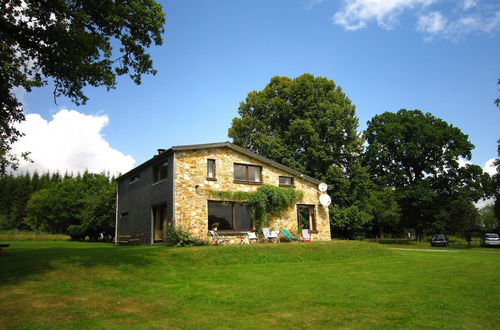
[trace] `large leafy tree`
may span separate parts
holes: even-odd
[[[457,218],[470,213],[471,203],[487,195],[491,189],[490,177],[475,165],[459,166],[459,158],[470,159],[473,146],[466,135],[457,128],[428,113],[424,113],[419,110],[407,110],[403,109],[396,113],[386,112],[370,120],[365,134],[368,145],[365,154],[365,161],[375,181],[383,185],[395,188],[397,197],[405,225],[416,229],[420,232],[424,230],[450,230],[457,231]],[[464,212],[457,211],[463,203],[468,203]],[[458,199],[462,203],[454,203]]]
[[[240,116],[233,119],[228,135],[236,144],[330,184],[332,188],[328,191],[332,198],[331,219],[335,229],[343,236],[353,237],[362,232],[372,218],[365,210],[363,201],[370,189],[371,185],[368,173],[360,164],[360,157],[362,150],[362,140],[357,131],[358,119],[355,114],[355,107],[339,86],[329,79],[308,74],[304,74],[294,79],[276,76],[272,78],[268,85],[261,91],[253,91],[248,94],[245,101],[240,104],[238,112]]]
[[[21,135],[14,125],[24,119],[21,104],[14,94],[14,88],[23,88],[29,92],[32,88],[46,85],[52,80],[54,87],[54,98],[65,95],[77,104],[84,104],[88,99],[84,92],[86,86],[104,86],[109,89],[116,87],[116,76],[127,74],[136,84],[140,84],[142,74],[156,74],[150,56],[146,51],[153,43],[158,45],[162,44],[162,35],[165,18],[161,5],[152,0],[103,0],[99,1],[87,0],[53,0],[49,1],[31,0],[0,0],[0,174],[5,173],[6,167],[15,160],[15,156],[9,154],[10,147]]]

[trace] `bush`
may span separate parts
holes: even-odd
[[[71,238],[71,239],[76,240],[84,240],[87,235],[86,230],[82,225],[70,225],[69,227],[68,225],[67,231]]]
[[[176,229],[174,225],[169,225],[167,233],[167,244],[173,246],[181,247],[186,246],[196,246],[205,245],[206,243],[205,241],[197,239],[192,237],[186,232],[180,229]]]

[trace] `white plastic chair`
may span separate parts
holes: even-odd
[[[279,244],[279,231],[274,231],[272,232],[271,233],[269,228],[262,228],[262,230],[265,240],[268,242],[272,241],[273,242],[278,242]]]
[[[258,243],[258,238],[255,232],[248,232],[247,235],[249,244],[253,241],[255,241],[255,243]]]
[[[212,238],[213,244],[216,245],[226,245],[227,243],[226,239],[217,234],[217,232],[213,230],[210,230],[209,233]]]
[[[309,229],[303,229],[302,232],[302,241],[307,242],[311,242],[311,238],[310,231]]]

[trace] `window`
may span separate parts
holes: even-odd
[[[207,159],[207,180],[216,180],[216,161],[213,159]]]
[[[132,183],[138,181],[140,179],[140,175],[138,174],[136,174],[132,176],[129,179],[129,183]]]
[[[298,225],[299,229],[310,229],[314,232],[317,232],[316,220],[315,215],[315,209],[314,205],[297,205],[297,217]]]
[[[166,179],[168,174],[168,163],[169,162],[165,161],[163,163],[157,164],[153,167],[154,177],[154,181],[155,183]]]
[[[245,203],[228,202],[208,201],[208,229],[211,230],[214,224],[218,224],[217,227],[218,230],[236,230],[234,231],[248,230],[252,230],[252,222],[250,210]]]
[[[262,183],[262,178],[261,176],[262,172],[262,168],[261,166],[242,164],[234,164],[234,181],[238,182],[247,183]]]
[[[294,181],[293,177],[281,176],[279,178],[279,186],[284,187],[293,187]]]

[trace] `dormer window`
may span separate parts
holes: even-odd
[[[216,161],[213,159],[207,159],[207,180],[210,180],[215,181],[216,179]]]
[[[140,179],[140,175],[138,174],[136,174],[132,176],[129,179],[129,183],[132,183],[138,181]]]
[[[168,162],[166,161],[163,162],[158,164],[154,166],[153,170],[154,174],[154,183],[161,181],[166,179],[168,175]]]

